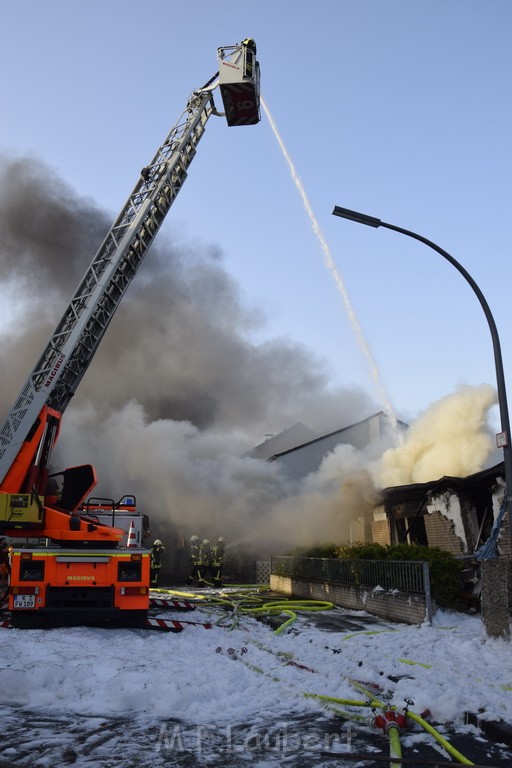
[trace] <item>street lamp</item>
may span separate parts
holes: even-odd
[[[403,234],[419,241],[436,251],[454,266],[462,275],[470,285],[480,302],[489,326],[493,344],[497,384],[498,400],[501,423],[501,433],[497,435],[497,446],[503,448],[503,454],[506,489],[506,501],[509,517],[509,535],[512,545],[512,447],[510,443],[510,425],[506,391],[501,349],[498,333],[495,322],[487,302],[479,287],[464,267],[442,248],[430,240],[409,230],[384,222],[377,218],[341,207],[335,206],[333,211],[334,215],[376,228],[383,227]]]

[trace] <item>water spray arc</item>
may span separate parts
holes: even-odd
[[[332,256],[331,250],[321,229],[297,172],[266,103],[261,96],[261,104],[285,159],[288,165],[292,179],[300,196],[314,232],[319,242],[324,255],[324,262],[335,283],[337,289],[342,298],[350,323],[360,349],[366,359],[380,398],[390,422],[397,443],[402,443],[402,438],[398,428],[396,416],[385,388],[377,365],[373,357],[349,298],[344,282]]]

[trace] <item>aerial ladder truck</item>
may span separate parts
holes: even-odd
[[[238,45],[219,48],[217,54],[219,70],[204,86],[191,94],[185,109],[150,162],[142,170],[134,188],[93,259],[47,345],[13,405],[0,432],[0,536],[11,539],[8,599],[12,625],[19,628],[108,622],[128,626],[145,626],[149,605],[149,551],[141,546],[120,546],[126,531],[116,526],[115,505],[109,522],[97,513],[101,503],[84,503],[97,481],[93,465],[68,468],[58,472],[51,471],[51,455],[60,431],[62,416],[92,360],[122,298],[140,266],[184,182],[209,118],[213,115],[225,116],[229,126],[250,125],[259,123],[259,69],[254,41],[248,38]],[[217,111],[212,92],[218,85],[225,112]],[[44,546],[22,546],[19,539],[44,541]],[[120,507],[129,513],[131,497]]]

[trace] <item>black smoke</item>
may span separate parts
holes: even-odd
[[[277,433],[301,420],[321,434],[351,424],[377,410],[363,390],[330,388],[327,364],[298,343],[279,339],[254,344],[250,331],[265,322],[257,308],[247,307],[237,285],[224,269],[220,249],[177,246],[168,230],[159,236],[130,287],[64,417],[57,455],[67,464],[93,462],[108,482],[138,483],[156,508],[153,513],[162,518],[219,515],[236,524],[238,534],[256,511],[267,517],[274,502],[290,491],[274,467],[261,469],[261,463],[239,457],[262,440],[265,433]],[[50,169],[32,158],[3,158],[0,164],[0,272],[4,306],[12,308],[14,319],[1,325],[2,412],[6,414],[56,326],[75,289],[112,223],[93,201],[81,198]],[[113,467],[128,478],[113,477]]]

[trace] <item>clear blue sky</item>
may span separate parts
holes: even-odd
[[[383,229],[369,229],[331,216],[335,204],[363,211],[422,234],[448,250],[472,274],[488,300],[500,333],[507,380],[512,382],[511,268],[510,264],[512,5],[508,0],[323,0],[313,3],[290,0],[260,0],[256,3],[159,0],[88,0],[87,4],[65,0],[1,0],[0,54],[1,152],[39,157],[84,197],[89,197],[115,217],[131,191],[139,174],[183,109],[190,93],[216,72],[216,47],[255,37],[261,66],[263,95],[300,176],[397,415],[409,420],[437,399],[453,392],[459,383],[496,383],[491,341],[485,318],[474,294],[454,268],[428,248]],[[235,130],[216,117],[211,120],[187,181],[164,226],[185,243],[218,246],[247,303],[266,315],[266,323],[258,337],[283,336],[307,346],[327,359],[334,383],[361,385],[377,397],[365,357],[361,353],[340,297],[265,115],[259,126]]]

